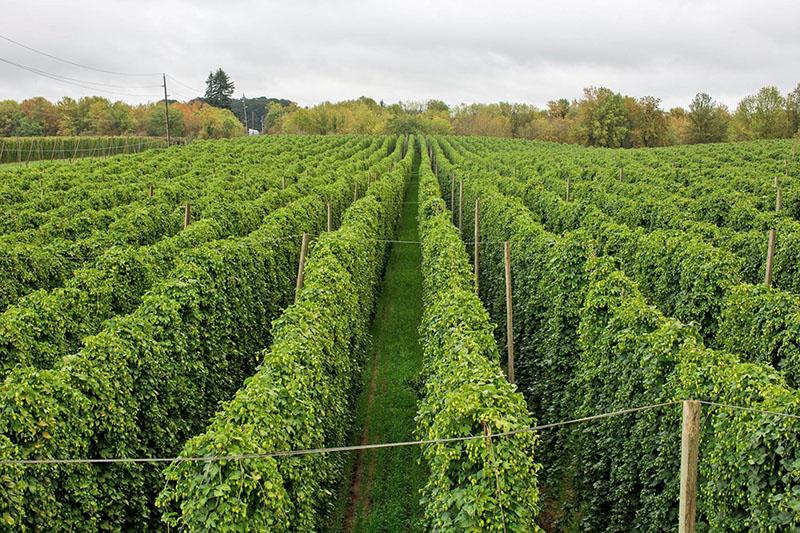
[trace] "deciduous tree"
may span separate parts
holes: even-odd
[[[729,119],[729,115],[725,107],[716,103],[708,93],[697,93],[689,107],[688,122],[688,138],[690,143],[700,143],[721,142],[726,139]]]

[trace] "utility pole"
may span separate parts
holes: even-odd
[[[171,146],[171,141],[169,127],[169,115],[168,117],[169,110],[167,96],[167,92],[166,77],[165,73],[162,73],[163,81],[164,94],[165,116],[165,127],[167,139],[167,147]]]
[[[248,136],[249,134],[249,130],[247,116],[246,98],[243,92],[243,113],[245,129],[245,135]]]

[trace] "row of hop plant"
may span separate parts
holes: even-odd
[[[505,325],[503,251],[490,243],[510,240],[515,313],[514,334],[517,351],[517,376],[533,415],[544,420],[563,420],[639,406],[694,399],[790,414],[786,416],[705,405],[701,427],[698,526],[713,531],[779,531],[800,528],[800,396],[772,366],[746,361],[733,354],[706,348],[695,326],[687,326],[650,306],[636,283],[619,270],[617,257],[598,257],[596,240],[583,227],[560,235],[548,232],[519,199],[500,193],[491,177],[479,175],[473,169],[463,174],[466,205],[480,197],[481,262],[480,293],[494,319]],[[548,526],[557,528],[592,530],[670,530],[678,523],[678,485],[680,461],[680,410],[674,405],[634,415],[627,415],[544,433],[539,447]],[[461,171],[458,151],[446,146],[436,152],[442,184],[449,182],[449,173]]]
[[[132,154],[152,149],[163,148],[167,146],[167,138],[110,136],[81,136],[77,137],[12,137],[0,138],[0,163],[25,163],[33,161],[43,161],[92,157],[100,157],[124,154]],[[172,139],[173,144],[183,144],[184,139]]]
[[[637,200],[639,209],[625,214],[647,224],[665,224],[664,214],[674,215],[676,220],[692,219],[742,231],[751,229],[766,230],[775,204],[775,179],[782,189],[784,213],[797,220],[800,215],[800,190],[797,180],[800,175],[800,152],[797,140],[773,140],[699,146],[685,146],[653,150],[621,150],[587,149],[579,146],[479,137],[448,137],[450,141],[465,146],[469,151],[485,155],[499,171],[522,178],[537,177],[543,179],[551,190],[564,197],[566,193],[566,178],[570,176],[572,198],[579,199],[601,193],[611,193],[621,199]],[[654,206],[647,201],[657,197],[658,204]]]
[[[747,283],[742,272],[743,259],[727,250],[719,248],[695,235],[679,230],[649,230],[618,223],[615,219],[595,207],[592,201],[568,202],[539,186],[505,177],[486,175],[500,190],[511,196],[520,198],[532,213],[547,229],[558,233],[583,228],[593,237],[596,254],[614,257],[620,269],[636,282],[645,297],[665,314],[697,327],[705,345],[740,354],[743,360],[768,364],[783,373],[788,383],[794,387],[800,385],[800,299],[795,292]],[[775,272],[782,279],[797,279],[800,275],[793,270],[800,266],[800,243],[790,231],[780,239]],[[765,256],[766,247],[762,238],[760,253]],[[468,221],[472,221],[471,213],[467,213]]]
[[[500,367],[500,357],[489,317],[476,294],[468,258],[431,169],[431,163],[425,150],[420,167],[419,207],[418,217],[422,250],[423,296],[424,309],[420,332],[424,361],[422,372],[424,390],[417,416],[417,437],[426,440],[480,435],[480,439],[425,445],[422,456],[431,473],[423,490],[424,528],[433,531],[532,531],[537,529],[536,519],[539,508],[537,473],[539,466],[534,459],[536,437],[530,431],[492,438],[495,434],[529,428],[533,423],[523,398],[508,381]]]
[[[49,291],[38,290],[20,299],[0,315],[0,377],[17,364],[28,365],[43,369],[49,368],[61,355],[78,351],[84,338],[98,332],[106,319],[134,311],[147,290],[169,274],[184,253],[205,243],[231,236],[243,236],[257,229],[271,212],[305,195],[323,192],[335,177],[326,173],[319,176],[306,176],[282,189],[272,181],[273,187],[251,201],[208,198],[199,210],[201,218],[180,232],[166,231],[167,236],[150,245],[140,246],[135,245],[115,246],[108,249],[95,261],[76,270],[63,286]],[[352,155],[352,160],[341,165],[340,173],[354,172],[361,163],[358,153],[348,151],[336,154],[346,160]],[[331,203],[335,223],[339,218],[346,204]],[[183,212],[175,212],[170,220],[177,224],[183,217]],[[378,151],[376,158],[387,158],[386,151]]]
[[[34,290],[62,287],[79,267],[91,264],[112,246],[142,246],[154,244],[179,232],[184,218],[184,208],[178,202],[191,201],[193,221],[218,211],[221,204],[242,204],[272,189],[280,189],[286,180],[281,177],[266,177],[262,174],[238,176],[234,179],[224,173],[210,179],[192,172],[158,185],[152,198],[148,198],[148,186],[141,182],[137,188],[126,184],[120,186],[119,194],[110,196],[112,207],[105,209],[93,209],[85,197],[48,211],[47,217],[34,223],[35,227],[6,234],[0,242],[0,311]],[[380,150],[385,139],[373,139],[366,148],[355,145],[336,152],[338,159],[348,161],[338,171],[354,171],[375,155],[385,157],[385,151]],[[289,186],[306,180],[296,178],[285,184]],[[91,195],[104,188],[95,184]],[[20,218],[17,223],[26,218],[16,211]],[[300,189],[309,185],[297,184]]]
[[[0,192],[0,228],[3,234],[33,230],[49,224],[69,225],[70,220],[87,212],[113,209],[147,197],[151,185],[154,192],[153,200],[172,203],[193,202],[202,193],[207,181],[217,182],[216,191],[221,197],[232,198],[240,192],[258,185],[280,185],[283,177],[290,183],[316,165],[330,165],[334,162],[328,157],[342,151],[365,150],[372,146],[374,152],[383,139],[362,137],[339,140],[336,144],[321,138],[317,145],[294,138],[242,139],[235,143],[222,141],[202,142],[175,149],[99,160],[79,161],[70,165],[56,164],[33,167],[13,167],[1,169]]]
[[[177,205],[182,201],[193,201],[193,219],[203,217],[205,208],[227,201],[234,202],[257,196],[268,186],[280,187],[280,180],[266,180],[257,175],[240,177],[233,181],[226,175],[208,179],[193,172],[186,172],[174,178],[156,182],[154,196],[148,199],[148,183],[141,177],[128,184],[123,172],[122,183],[99,183],[86,176],[78,182],[76,194],[70,194],[57,188],[48,192],[52,199],[35,198],[26,202],[9,201],[4,211],[5,231],[0,247],[0,261],[3,267],[0,277],[0,311],[33,290],[63,286],[77,268],[93,260],[114,245],[147,246],[180,231],[184,208]],[[40,170],[46,175],[52,168]],[[80,173],[82,168],[74,168],[73,172]],[[197,162],[200,168],[206,162]]]
[[[259,355],[259,371],[247,381],[230,402],[225,403],[204,432],[189,441],[181,451],[184,456],[256,454],[344,445],[351,425],[355,389],[364,361],[368,328],[387,251],[387,242],[394,233],[411,167],[413,147],[397,165],[368,186],[365,196],[354,203],[345,213],[339,230],[321,235],[312,245],[305,269],[305,281],[295,304],[289,307],[273,325],[273,344]],[[163,511],[163,520],[170,526],[195,530],[236,531],[319,531],[329,518],[344,470],[344,455],[335,453],[198,463],[179,462],[166,469],[166,486],[157,500]]]
[[[525,192],[533,202],[549,201],[548,196],[565,199],[569,190],[570,201],[579,209],[600,210],[619,223],[646,231],[669,230],[690,234],[742,258],[741,274],[746,282],[757,283],[764,279],[767,230],[777,227],[778,239],[773,279],[775,286],[800,293],[798,246],[800,238],[800,190],[796,185],[800,170],[800,158],[783,165],[791,147],[783,141],[757,144],[747,151],[738,145],[715,146],[716,159],[706,164],[721,166],[712,173],[703,172],[703,168],[684,169],[687,185],[667,171],[672,165],[665,151],[639,151],[610,154],[573,147],[568,148],[526,143],[508,151],[502,141],[473,139],[463,143],[500,177],[505,176],[506,186]],[[776,213],[776,182],[782,191],[782,209]],[[619,165],[624,165],[624,174],[618,175]],[[786,150],[782,158],[779,150]]]
[[[211,241],[186,252],[169,275],[153,286],[133,313],[108,320],[97,335],[85,339],[80,352],[57,359],[51,368],[20,367],[12,369],[0,387],[0,457],[17,459],[46,458],[160,457],[177,455],[188,439],[204,430],[221,402],[229,399],[259,364],[258,352],[271,343],[270,324],[292,300],[299,248],[299,233],[319,234],[326,228],[326,200],[342,208],[353,202],[354,183],[363,191],[371,177],[367,171],[342,176],[334,182],[271,212],[258,229],[243,237]],[[122,464],[80,465],[3,466],[0,475],[0,517],[15,530],[46,530],[55,526],[67,530],[145,530],[159,527],[160,517],[154,508],[155,497],[165,484],[157,465]],[[387,169],[398,159],[395,152],[371,170]]]

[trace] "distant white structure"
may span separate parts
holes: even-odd
[[[257,130],[250,128],[248,128],[248,135],[251,136],[255,136],[260,134],[261,133]]]

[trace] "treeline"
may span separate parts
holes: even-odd
[[[165,136],[165,108],[163,102],[143,104],[133,106],[121,101],[112,102],[100,96],[87,96],[76,100],[65,96],[55,104],[40,96],[18,102],[11,100],[0,101],[0,136],[79,136],[94,135],[99,136],[120,135]],[[203,139],[231,137],[244,134],[243,126],[231,110],[218,108],[196,99],[185,103],[169,101],[169,125],[171,136]]]
[[[386,105],[366,97],[337,103],[326,102],[310,108],[270,105],[265,116],[264,132],[271,133],[317,134],[380,133],[398,134],[415,133],[472,135],[521,138],[606,147],[652,147],[672,145],[791,137],[797,135],[800,127],[800,84],[785,96],[776,87],[768,86],[742,99],[733,112],[704,92],[697,94],[687,108],[679,107],[663,110],[660,99],[650,96],[636,98],[617,93],[607,88],[586,88],[582,98],[575,100],[560,99],[548,102],[546,109],[526,104],[499,103],[462,105],[451,107],[439,100]]]

